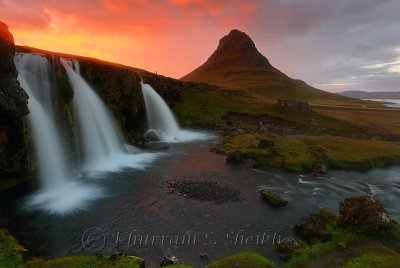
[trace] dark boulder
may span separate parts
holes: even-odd
[[[161,131],[153,129],[149,129],[151,130],[146,131],[143,137],[145,141],[161,141],[163,136],[163,133]]]
[[[359,233],[368,234],[382,234],[386,233],[389,229],[392,221],[389,217],[386,211],[380,203],[380,202],[373,197],[368,195],[358,196],[350,197],[340,201],[339,206],[339,214],[338,225],[343,227],[348,228],[352,231]]]
[[[281,240],[280,240],[274,244],[274,248],[278,254],[284,261],[288,261],[291,257],[293,255],[304,246],[299,242],[297,238],[289,237],[288,237]]]
[[[179,259],[176,256],[172,255],[167,255],[169,256],[165,256],[162,261],[160,265],[161,266],[175,265],[180,263]]]
[[[289,203],[287,202],[289,201],[285,200],[276,194],[273,193],[267,190],[262,190],[260,193],[263,199],[273,206],[276,207],[280,207],[285,206]]]
[[[329,210],[325,209],[321,209],[321,210],[313,214],[306,216],[301,217],[300,222],[294,226],[294,230],[297,235],[306,242],[311,243],[316,240],[323,242],[329,241],[332,239],[332,235],[328,231],[329,225],[335,225],[337,217],[334,213]]]

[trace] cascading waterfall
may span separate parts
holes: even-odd
[[[143,168],[145,163],[149,162],[160,154],[142,153],[137,149],[124,143],[122,136],[106,106],[100,98],[83,78],[80,74],[79,61],[66,60],[62,59],[61,62],[66,70],[74,91],[74,97],[73,101],[76,126],[76,143],[82,152],[82,159],[84,163],[83,170],[90,171],[100,172],[117,170],[123,167]]]
[[[50,213],[61,214],[66,213],[75,209],[84,207],[86,201],[100,197],[102,195],[102,191],[98,186],[83,184],[75,180],[68,171],[68,167],[62,141],[57,128],[55,113],[55,105],[52,101],[56,95],[52,90],[50,77],[52,71],[49,62],[44,56],[37,54],[17,54],[15,57],[15,62],[18,72],[18,80],[29,96],[28,106],[30,113],[28,117],[29,126],[32,133],[39,169],[39,174],[41,185],[41,190],[28,197],[26,202],[25,207],[29,209],[38,209],[47,211]]]
[[[144,99],[146,110],[148,128],[151,129],[161,131],[164,136],[163,138],[167,140],[171,140],[176,139],[179,135],[180,128],[173,114],[166,103],[156,91],[148,84],[141,82],[142,92]]]
[[[52,97],[50,77],[51,70],[47,59],[43,56],[32,54],[19,54],[15,56],[15,61],[18,72],[18,80],[29,96],[28,107],[30,111],[28,118],[29,125],[32,131],[35,148],[38,159],[40,176],[41,180],[42,188],[49,188],[57,186],[68,181],[67,177],[67,167],[66,158],[63,149],[61,139],[58,134],[53,116],[54,112],[52,101]]]
[[[80,76],[79,69],[79,64],[76,60],[74,63],[75,71],[72,68],[65,60],[61,60],[67,72],[74,91],[74,97],[73,101],[77,135],[77,142],[78,146],[82,152],[82,157],[84,162],[89,169],[114,155],[120,154],[123,150],[123,146],[124,142],[120,133],[107,109],[100,98],[91,88],[85,80]]]
[[[180,142],[194,140],[205,139],[210,137],[200,132],[182,130],[180,127],[171,110],[166,103],[158,93],[148,84],[144,84],[142,80],[141,84],[146,110],[148,129],[148,131],[154,130],[161,133],[161,140],[169,142]]]

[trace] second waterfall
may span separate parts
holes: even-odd
[[[158,140],[169,142],[184,142],[202,139],[206,139],[211,137],[203,133],[195,131],[190,131],[181,129],[171,110],[167,104],[157,92],[148,84],[144,84],[142,80],[141,84],[146,110],[147,121],[148,129],[147,133],[152,132],[156,135],[160,136]]]

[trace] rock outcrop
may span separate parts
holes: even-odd
[[[27,142],[25,138],[26,123],[24,117],[29,113],[27,105],[28,97],[25,91],[21,88],[17,79],[17,73],[14,61],[15,48],[12,34],[8,31],[8,26],[0,21],[0,190],[12,187],[20,181],[25,179],[30,169],[28,160],[29,156]]]
[[[262,190],[260,193],[263,199],[270,204],[275,207],[279,207],[286,206],[288,203],[289,202],[278,195],[267,190]]]
[[[280,240],[274,244],[274,248],[278,254],[283,260],[287,261],[304,246],[298,241],[298,239],[292,237],[288,237],[281,240]]]
[[[386,211],[379,201],[373,197],[368,195],[358,196],[350,197],[340,201],[339,206],[339,214],[338,225],[344,227],[348,228],[354,232],[368,234],[382,234],[386,233],[389,229],[392,221],[389,217]]]
[[[300,222],[294,226],[294,230],[297,235],[306,242],[311,243],[315,240],[319,241],[324,242],[328,241],[332,239],[332,235],[327,229],[329,225],[335,225],[337,217],[334,213],[329,210],[325,209],[321,209],[321,210],[313,214],[306,216],[301,217]]]

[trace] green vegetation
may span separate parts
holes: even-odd
[[[25,248],[18,244],[18,243],[14,237],[10,235],[8,231],[4,229],[0,229],[0,267],[3,268],[13,267],[17,267],[21,266],[23,262],[22,255],[23,252],[27,251]]]
[[[326,223],[328,233],[331,234],[332,240],[325,242],[313,241],[312,245],[308,245],[302,241],[304,248],[297,251],[293,257],[283,266],[284,268],[301,267],[306,267],[312,264],[318,264],[318,267],[337,267],[336,263],[332,263],[332,258],[339,258],[343,259],[343,264],[345,268],[400,267],[400,254],[387,248],[382,245],[381,241],[387,239],[396,239],[400,238],[400,227],[396,224],[392,223],[392,230],[385,235],[381,236],[370,236],[352,233],[336,226],[336,215],[328,209],[322,209],[314,214],[318,219]],[[23,255],[27,250],[18,244],[18,242],[4,229],[0,229],[0,268],[26,267],[41,268],[62,268],[76,267],[80,268],[93,267],[119,267],[123,268],[128,267],[133,268],[140,267],[144,267],[144,260],[137,257],[122,254],[110,257],[102,255],[90,256],[68,256],[46,261],[39,258],[33,258],[32,260],[24,262]],[[271,268],[278,267],[273,262],[259,254],[250,252],[245,252],[238,254],[226,257],[204,266],[204,268],[229,268],[238,266],[240,267],[263,268]],[[167,268],[193,268],[184,264],[165,266]],[[337,248],[339,243],[346,244],[345,248],[341,249]]]
[[[327,155],[329,168],[358,169],[364,169],[376,167],[380,167],[391,164],[400,164],[400,143],[395,142],[379,141],[360,139],[354,139],[342,137],[293,135],[285,136],[265,136],[258,134],[238,134],[234,133],[226,138],[224,143],[217,148],[217,152],[229,155],[234,152],[238,151],[247,157],[255,159],[258,166],[267,166],[286,169],[292,171],[311,171],[316,163],[319,161],[317,152],[322,147]],[[269,139],[274,142],[275,147],[279,149],[279,153],[273,155],[269,149],[258,148],[259,142],[264,139]]]
[[[261,114],[263,110],[261,105],[251,101],[249,98],[235,95],[231,92],[227,91],[219,91],[206,90],[202,91],[192,90],[184,91],[183,100],[175,103],[174,112],[183,126],[200,126],[209,127],[222,126],[226,125],[226,120],[223,118],[231,111],[255,114]]]
[[[131,256],[123,256],[113,260],[112,257],[104,256],[69,256],[43,262],[38,264],[28,265],[29,267],[40,268],[65,268],[74,267],[79,268],[96,267],[100,268],[104,267],[121,268],[137,268],[141,267],[144,263],[143,259]]]
[[[227,257],[224,258],[209,264],[204,267],[207,268],[221,268],[242,267],[266,268],[272,268],[277,266],[271,261],[259,254],[250,252],[245,252],[243,253],[242,253]]]
[[[373,248],[368,248],[362,251],[360,255],[356,257],[349,260],[342,268],[363,268],[367,267],[384,268],[395,268],[400,267],[400,254],[397,253],[387,248],[383,247],[371,247]]]

